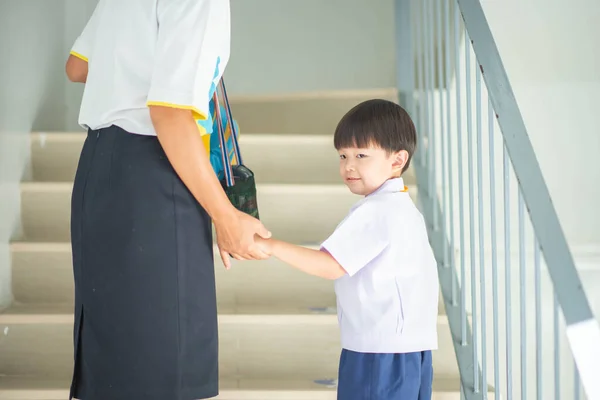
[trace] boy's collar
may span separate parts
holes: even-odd
[[[383,183],[380,187],[370,194],[364,197],[369,197],[380,194],[386,193],[403,192],[407,191],[407,190],[402,177],[395,178],[389,179]]]

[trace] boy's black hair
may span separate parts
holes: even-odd
[[[390,101],[379,99],[373,99],[358,104],[345,114],[338,124],[334,136],[334,145],[336,149],[352,147],[365,148],[371,146],[379,147],[391,153],[403,150],[408,152],[408,160],[402,172],[407,170],[417,145],[417,139],[415,126],[408,113],[400,106]]]

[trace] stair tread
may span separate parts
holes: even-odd
[[[245,391],[262,391],[273,394],[277,392],[307,392],[322,391],[326,392],[335,391],[335,381],[331,378],[324,378],[317,382],[306,379],[246,379],[242,377],[220,379],[221,393]],[[30,399],[22,396],[27,392],[38,396],[44,392],[56,392],[50,394],[63,396],[68,392],[69,382],[57,379],[46,379],[38,377],[8,376],[0,376],[0,393],[3,399]],[[458,376],[443,376],[436,375],[433,384],[434,391],[441,392],[452,392],[460,390],[460,382]],[[33,397],[37,399],[46,399],[46,397]],[[11,393],[12,397],[5,395]],[[18,397],[20,391],[22,397]]]
[[[225,270],[219,257],[215,257],[215,265],[219,310],[225,313],[230,313],[223,307],[238,304],[247,306],[246,310],[269,307],[266,311],[270,314],[281,313],[279,304],[295,305],[298,313],[308,312],[310,307],[336,307],[333,282],[307,275],[272,258],[264,261],[240,261],[232,260],[232,268],[229,272]],[[69,242],[35,242],[19,241],[10,244],[10,250],[13,257],[13,272],[15,301],[27,304],[38,304],[43,303],[73,305],[73,290],[71,256],[71,246]],[[445,314],[445,306],[440,292],[438,308],[440,314]],[[300,243],[308,248],[319,249],[319,243]],[[278,284],[284,287],[283,291],[272,290]],[[216,244],[213,252],[218,254]]]
[[[258,183],[341,183],[338,168],[337,153],[334,148],[331,135],[281,134],[259,134],[244,134],[240,135],[240,144],[243,150],[245,161],[254,172]],[[36,132],[31,135],[31,175],[27,181],[50,182],[73,182],[82,146],[86,136],[85,132],[56,132],[48,133]],[[407,185],[415,182],[414,171],[410,168],[405,175]],[[306,154],[311,154],[312,161],[306,164]],[[300,170],[297,165],[303,165]]]
[[[326,144],[333,147],[333,139],[331,135],[309,134],[287,134],[283,135],[275,133],[262,133],[258,132],[246,135],[242,133],[240,136],[240,144],[249,143],[279,143],[298,142],[303,143]],[[54,142],[63,143],[68,142],[83,143],[87,135],[84,131],[56,131],[52,132],[32,132],[31,135],[32,142],[39,142],[42,148],[50,142]]]
[[[337,324],[337,315],[334,307],[319,307],[309,308],[286,304],[272,305],[248,305],[228,304],[219,306],[219,319],[221,323],[256,323],[258,318],[261,324],[295,324],[299,323],[310,324]],[[14,304],[0,313],[0,324],[27,324],[48,323],[69,324],[73,322],[73,306],[69,304]],[[447,317],[441,313],[438,317],[438,324],[447,325]]]
[[[10,250],[13,252],[60,252],[71,251],[71,243],[66,241],[58,242],[47,242],[19,240],[20,241],[14,241],[10,243]],[[301,245],[311,248],[319,248],[319,243],[306,243]],[[247,266],[259,261],[251,260],[253,261],[243,261]],[[215,244],[213,246],[215,250],[219,247]],[[238,261],[233,259],[234,266]]]
[[[318,191],[320,194],[324,191],[337,193],[342,192],[351,194],[346,185],[341,183],[257,183],[257,190],[261,190],[269,192],[274,191],[280,192],[282,191],[290,193],[299,192],[305,193],[306,192]],[[29,191],[36,191],[51,190],[56,191],[69,190],[73,187],[73,182],[55,181],[25,181],[20,183],[21,189]],[[408,184],[409,190],[417,190],[417,185]],[[358,201],[361,196],[355,195]]]
[[[219,314],[224,315],[237,315],[242,316],[247,315],[251,316],[262,315],[277,316],[300,315],[310,316],[317,315],[335,315],[335,310],[324,310],[320,312],[321,307],[314,310],[302,307],[297,307],[293,305],[274,305],[270,306],[252,305],[224,305],[219,307]],[[29,315],[73,315],[73,309],[72,304],[21,304],[17,303],[12,305],[0,313],[0,322],[4,316]]]

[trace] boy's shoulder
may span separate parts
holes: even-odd
[[[422,215],[412,200],[408,193],[387,193],[369,198],[365,198],[352,209],[353,212],[360,210],[359,213],[370,217],[379,222],[386,224],[396,224],[399,219],[409,224],[415,223],[419,224],[423,223]]]

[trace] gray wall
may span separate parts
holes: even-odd
[[[501,55],[543,173],[564,231],[571,246],[583,246],[600,258],[600,213],[598,209],[600,194],[598,187],[600,180],[600,120],[598,116],[600,81],[600,31],[597,22],[600,18],[600,3],[596,0],[551,0],[543,2],[499,2],[495,0],[483,0],[482,4]],[[507,19],[511,22],[509,29],[506,24]]]
[[[301,0],[232,0],[232,53],[226,76],[233,94],[246,94],[296,92],[327,90],[386,88],[395,86],[394,17],[394,0]]]
[[[0,309],[10,301],[10,267],[8,244],[11,236],[18,230],[19,214],[19,188],[18,183],[27,172],[26,167],[29,154],[29,132],[35,128],[57,129],[65,124],[64,101],[55,101],[64,97],[65,81],[61,73],[62,66],[60,60],[64,60],[63,46],[64,42],[62,25],[64,12],[61,0],[0,0]]]

